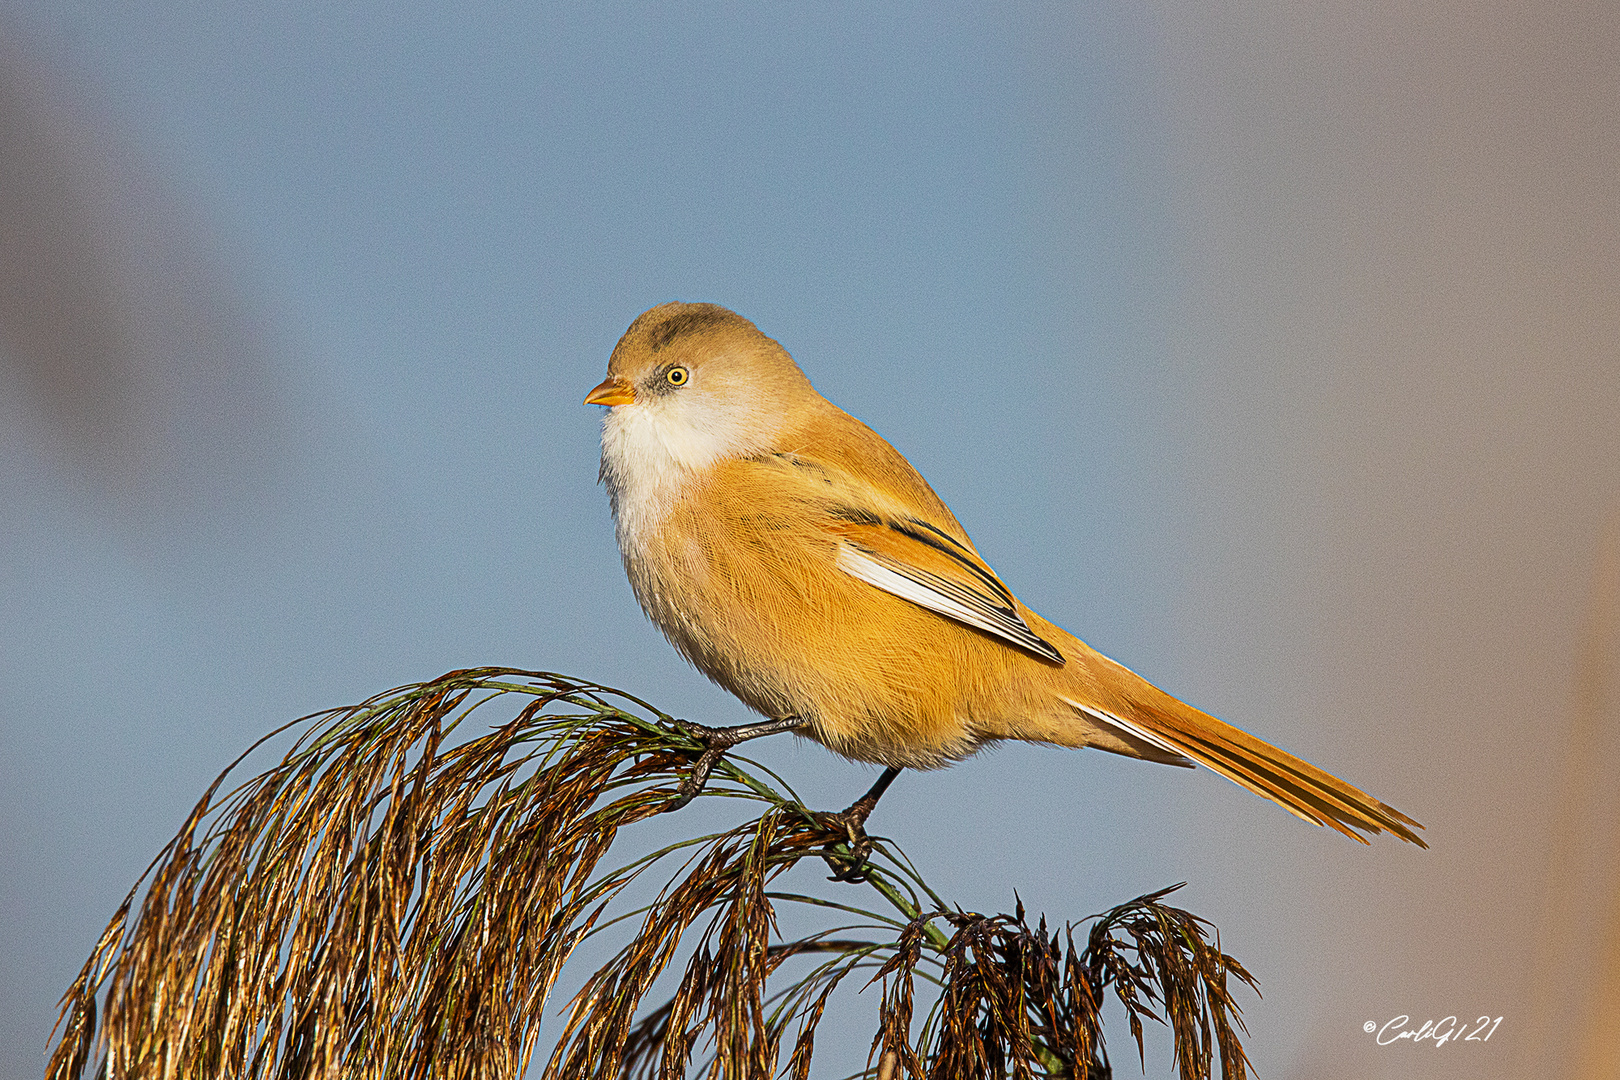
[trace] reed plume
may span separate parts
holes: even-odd
[[[759,812],[735,827],[622,858],[620,833],[663,809],[699,747],[659,710],[619,691],[544,672],[480,667],[387,692],[359,705],[309,716],[265,737],[295,740],[276,766],[229,787],[240,759],[214,782],[114,916],[64,1000],[47,1079],[120,1078],[519,1078],[531,1066],[560,969],[584,939],[626,939],[568,1003],[541,1078],[807,1077],[827,1002],[842,987],[879,986],[867,1077],[1110,1077],[1099,1012],[1106,993],[1123,1003],[1140,1056],[1146,1019],[1167,1024],[1182,1079],[1246,1076],[1241,1023],[1228,979],[1256,984],[1189,913],[1164,904],[1165,889],[1101,914],[1082,935],[1029,924],[1023,912],[984,916],[945,903],[895,845],[878,837],[864,872],[818,896],[786,891],[780,877],[807,857],[850,874],[846,831],[825,826],[780,777],[745,758],[725,758],[702,798],[742,800]],[[786,942],[777,931],[778,904],[824,911],[834,925]],[[636,903],[629,885],[654,873],[667,881],[651,903]],[[650,1000],[662,975],[680,973],[668,1000]]]

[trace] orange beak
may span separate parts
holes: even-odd
[[[589,405],[616,406],[635,402],[635,394],[633,386],[626,380],[618,376],[610,376],[592,390],[586,397],[583,403]]]

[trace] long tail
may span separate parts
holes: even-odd
[[[1085,693],[1059,695],[1062,700],[1098,723],[1173,754],[1193,759],[1314,824],[1328,826],[1363,843],[1369,842],[1360,832],[1375,834],[1387,831],[1422,848],[1428,845],[1412,830],[1424,828],[1417,821],[1311,764],[1176,699],[1115,662],[1088,648],[1089,656],[1069,658],[1085,667]]]

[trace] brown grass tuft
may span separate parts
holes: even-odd
[[[760,815],[719,835],[689,839],[626,861],[605,860],[623,829],[662,810],[697,747],[657,710],[625,693],[547,673],[487,668],[462,671],[294,723],[303,732],[278,765],[227,791],[223,773],[128,896],[65,997],[47,1080],[78,1080],[92,1061],[105,1078],[520,1077],[529,1064],[559,970],[586,936],[637,927],[622,948],[583,983],[542,1077],[807,1077],[824,1008],[839,986],[882,984],[869,1076],[945,1078],[1109,1075],[1099,1012],[1106,991],[1124,1004],[1140,1054],[1144,1017],[1168,1020],[1183,1080],[1210,1076],[1217,1051],[1226,1080],[1246,1075],[1237,1008],[1228,993],[1226,974],[1255,981],[1205,937],[1200,919],[1145,895],[1096,919],[1083,949],[1017,914],[984,916],[949,908],[893,845],[877,842],[866,882],[821,897],[780,891],[778,878],[802,860],[848,854],[775,774],[739,758],[723,761],[704,796],[761,803]],[[794,942],[778,940],[776,903],[817,906],[841,923]],[[678,862],[653,903],[616,915],[633,880]],[[647,998],[664,972],[681,972],[673,997],[650,1010]],[[921,1024],[913,1019],[917,978],[938,989]],[[475,714],[509,718],[478,734],[467,721]],[[875,912],[848,899],[882,900]]]

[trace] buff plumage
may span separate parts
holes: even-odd
[[[876,433],[820,396],[784,349],[741,316],[712,304],[664,304],[636,318],[611,355],[607,378],[586,400],[605,406],[601,478],[609,490],[623,562],[639,603],[677,649],[707,675],[765,717],[797,720],[799,732],[848,757],[898,768],[938,768],[1003,738],[1090,748],[1174,764],[1202,763],[1297,814],[1355,837],[1384,831],[1421,845],[1416,822],[1358,789],[1159,690],[1019,602],[985,562],[951,512],[905,458]]]

